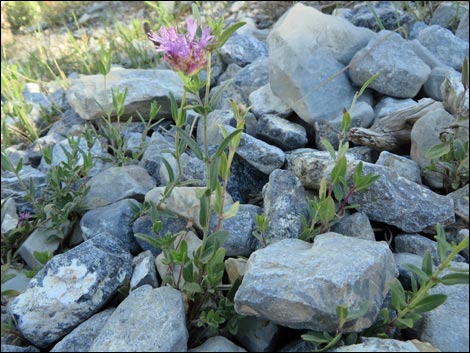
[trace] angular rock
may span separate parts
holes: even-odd
[[[246,350],[238,346],[230,341],[226,338],[222,336],[215,336],[206,340],[204,343],[197,347],[191,349],[187,352],[247,352]]]
[[[104,206],[126,198],[133,198],[138,201],[142,201],[145,194],[155,186],[155,181],[149,175],[145,169],[141,167],[133,165],[118,167],[112,167],[91,178],[87,183],[90,188],[88,192],[82,200],[82,206],[87,209],[92,209]]]
[[[148,250],[141,253],[133,259],[133,272],[132,276],[130,280],[130,291],[134,290],[139,287],[146,284],[150,285],[154,288],[157,288],[159,285],[155,265],[155,258],[151,252]]]
[[[160,172],[160,166],[162,165],[161,158],[163,150],[174,150],[174,143],[168,136],[164,136],[158,132],[154,132],[151,137],[143,154],[140,163],[141,166],[145,168],[150,176],[154,178],[157,183],[157,185],[161,185]]]
[[[230,232],[230,234],[226,242],[222,246],[225,250],[225,254],[227,257],[238,256],[243,256],[248,257],[255,248],[256,240],[252,233],[255,229],[256,225],[256,215],[262,213],[261,208],[255,205],[245,204],[241,204],[236,215],[232,218],[226,219],[223,222],[222,230],[226,230]],[[215,230],[219,219],[214,214],[211,218],[210,228],[213,232]]]
[[[383,94],[400,98],[410,98],[416,96],[422,86],[426,81],[431,71],[429,67],[415,54],[410,44],[399,35],[390,31],[382,30],[366,46],[355,54],[351,61],[351,66],[349,72],[351,79],[356,85],[361,86],[376,73],[380,73],[380,76],[369,85],[369,87]]]
[[[3,279],[3,282],[1,288],[2,293],[9,291],[13,291],[19,293],[23,293],[27,288],[29,284],[30,280],[24,272],[17,270],[13,268],[10,268],[4,272],[3,276],[7,276],[11,275],[15,276],[7,280]],[[3,341],[3,335],[2,338]]]
[[[331,352],[433,352],[440,351],[430,345],[416,340],[406,341],[401,341],[394,339],[385,339],[373,337],[365,337],[361,339],[365,342],[358,344],[350,345],[336,348],[331,350]]]
[[[304,147],[308,143],[306,129],[300,125],[272,114],[265,114],[258,120],[259,130],[258,138],[259,138],[284,150],[291,150]]]
[[[107,321],[100,333],[91,346],[90,351],[127,352],[143,352],[147,351],[162,352],[182,352],[187,350],[188,332],[185,325],[185,317],[182,293],[170,287],[153,288],[147,284],[131,292],[127,298],[119,305]]]
[[[425,93],[430,97],[435,100],[442,101],[443,97],[441,89],[441,85],[447,76],[456,76],[460,79],[461,74],[451,68],[438,66],[432,69],[431,73],[428,79],[425,83],[423,87]]]
[[[458,3],[449,1],[440,3],[436,10],[433,13],[430,21],[430,25],[438,25],[442,27],[446,28],[450,30],[455,30],[462,19],[465,15],[468,15],[468,3],[466,7]]]
[[[249,96],[249,103],[252,108],[251,110],[256,116],[260,117],[266,114],[274,114],[282,118],[292,113],[292,109],[281,100],[278,96],[274,95],[272,91],[269,83],[252,92]]]
[[[405,178],[418,184],[421,184],[421,178],[420,169],[418,165],[415,161],[402,156],[391,153],[386,151],[382,151],[379,158],[376,162],[377,165],[382,165],[390,168],[397,172],[397,174]]]
[[[242,158],[254,167],[263,173],[269,175],[274,170],[280,168],[284,164],[285,158],[284,152],[280,149],[267,143],[242,132],[241,140],[236,152],[236,154]],[[236,129],[230,126],[226,125],[226,129],[229,134],[236,130]]]
[[[233,63],[234,63],[242,67],[254,61],[261,56],[267,56],[267,48],[266,44],[260,41],[253,36],[234,33],[219,50],[223,60],[227,65]]]
[[[190,155],[184,152],[180,157],[181,168],[182,172],[180,180],[181,182],[189,180],[195,180],[192,184],[194,186],[205,186],[205,163],[193,155]],[[170,165],[173,171],[174,175],[178,175],[178,166],[177,161],[172,154],[168,153],[163,153],[162,157],[166,159]],[[170,180],[167,167],[162,163],[160,166],[160,175],[161,185],[165,186],[169,184]]]
[[[239,322],[239,328],[235,338],[247,349],[251,352],[271,352],[279,339],[279,334],[281,327],[267,320],[253,316],[242,318]]]
[[[456,36],[468,42],[469,40],[469,35],[468,31],[469,25],[469,14],[467,11],[467,13],[461,20],[457,29],[455,33]]]
[[[183,84],[177,73],[171,70],[150,69],[152,70],[113,68],[106,77],[106,93],[104,90],[103,77],[101,74],[93,75],[82,75],[80,78],[72,80],[71,86],[67,91],[67,100],[74,110],[79,114],[82,119],[89,120],[95,120],[106,114],[107,109],[114,110],[111,90],[124,92],[127,87],[127,94],[125,104],[125,116],[134,115],[138,112],[143,116],[148,116],[151,102],[156,101],[161,108],[159,112],[165,116],[170,116],[170,99],[169,92],[172,92],[177,102],[180,102],[183,94]],[[112,115],[117,114],[112,110]]]
[[[18,181],[17,177],[12,172],[1,172],[1,200],[10,197],[14,199],[17,209],[21,210],[24,208],[33,210],[32,205],[28,203],[24,200],[25,192]],[[20,179],[29,187],[31,180],[34,185],[36,199],[39,198],[46,187],[46,175],[38,169],[26,165],[20,170],[19,175]]]
[[[7,344],[3,344],[2,342],[1,347],[1,352],[41,352],[40,350],[33,346],[30,346],[32,345],[26,347],[22,346],[18,346]]]
[[[338,115],[343,107],[347,107],[351,104],[354,92],[346,74],[342,70],[349,62],[353,55],[367,43],[375,35],[370,30],[353,26],[343,19],[323,14],[314,8],[298,3],[282,16],[272,29],[268,37],[270,83],[272,92],[289,106],[305,121],[310,124],[317,120],[327,120]]]
[[[286,238],[298,238],[301,232],[303,224],[302,221],[302,216],[307,220],[309,216],[308,206],[304,189],[299,179],[289,170],[276,169],[269,175],[269,181],[263,189],[264,207],[264,213],[269,220],[269,224],[265,234],[266,239],[268,244],[270,244]],[[258,242],[258,246],[263,245]]]
[[[9,231],[15,229],[18,223],[19,218],[17,213],[16,204],[13,198],[9,198],[5,200],[1,200],[2,207],[1,218],[1,232],[6,234]]]
[[[449,30],[437,25],[433,25],[425,28],[419,32],[418,40],[438,58],[442,63],[459,71],[461,71],[464,58],[466,55],[468,58],[469,43],[456,36]]]
[[[443,63],[436,57],[434,53],[433,53],[419,42],[417,39],[416,39],[409,41],[409,42],[416,55],[422,60],[432,69],[436,68],[437,67],[448,67],[447,65]]]
[[[334,331],[338,324],[335,307],[348,302],[350,312],[357,310],[362,303],[369,302],[368,312],[359,319],[348,322],[344,328],[344,332],[358,332],[371,326],[378,315],[385,297],[389,289],[387,283],[398,275],[391,251],[385,242],[379,243],[340,235],[336,233],[326,233],[317,236],[313,245],[297,239],[285,239],[253,253],[248,261],[248,268],[241,285],[235,296],[235,310],[242,315],[252,315],[270,320],[280,325],[298,329],[309,329],[317,331]]]
[[[388,115],[394,112],[411,106],[417,104],[414,100],[410,98],[404,99],[398,99],[390,97],[384,97],[375,105],[374,110],[376,117],[375,119],[379,119]]]
[[[134,216],[134,212],[132,205],[135,207],[139,205],[139,203],[132,199],[124,199],[102,207],[96,208],[85,213],[80,220],[80,225],[83,237],[86,240],[94,237],[102,233],[106,233],[110,236],[115,237],[121,241],[131,253],[136,254],[141,250],[134,236],[131,223],[130,223]]]
[[[226,273],[227,273],[229,280],[229,282],[233,284],[237,279],[241,280],[244,275],[246,271],[246,266],[247,260],[243,258],[236,258],[230,257],[225,260],[224,264]]]
[[[261,56],[254,61],[250,64],[241,69],[233,78],[233,84],[238,87],[242,96],[244,101],[248,102],[249,95],[254,91],[265,85],[269,83],[269,67],[268,63],[269,61],[267,56]]]
[[[468,90],[465,91],[461,79],[458,75],[450,75],[445,78],[441,85],[441,92],[443,99],[443,103],[446,109],[451,113],[465,118],[469,118],[469,94]],[[464,93],[465,93],[465,97],[463,99]]]
[[[43,268],[30,282],[29,288],[10,302],[8,309],[18,323],[17,328],[26,339],[38,347],[44,348],[56,341],[99,310],[124,283],[131,276],[131,256],[116,239],[102,235],[89,240],[70,250],[53,258]]]
[[[351,215],[346,215],[337,223],[330,230],[343,235],[355,237],[368,240],[375,241],[375,235],[369,220],[366,214],[362,212],[358,212]]]
[[[88,352],[95,338],[98,336],[106,322],[113,312],[114,312],[115,308],[109,308],[94,315],[79,325],[54,346],[49,352]]]
[[[443,196],[439,195],[420,185],[401,177],[394,171],[387,167],[363,162],[363,175],[369,174],[380,175],[380,178],[367,189],[353,194],[349,200],[350,203],[359,203],[362,212],[366,213],[370,220],[382,222],[396,226],[406,232],[418,232],[437,223],[445,223],[454,221],[453,201]],[[327,152],[322,152],[309,149],[300,149],[289,152],[286,157],[288,167],[301,181],[305,188],[318,189],[322,177],[329,177],[334,164]],[[346,154],[348,165],[347,179],[351,182],[352,174],[359,162]]]

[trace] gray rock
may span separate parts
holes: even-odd
[[[17,144],[19,145],[10,146],[5,149],[5,153],[14,168],[16,168],[20,159],[22,158],[22,161],[23,165],[30,165],[31,163],[29,156],[29,154],[27,150],[23,150],[24,146],[21,144]]]
[[[313,351],[315,350],[315,346],[310,342],[302,339],[297,339],[281,347],[278,351],[281,352],[308,352]]]
[[[115,308],[108,308],[94,315],[79,325],[74,329],[53,347],[49,352],[88,352],[94,339],[98,336],[106,322],[113,312],[114,312]]]
[[[463,61],[465,56],[468,56],[469,43],[456,36],[449,30],[437,25],[433,25],[425,28],[418,34],[418,40],[438,58],[442,63],[455,69],[461,72]]]
[[[154,132],[149,140],[145,150],[140,161],[140,165],[145,168],[150,176],[154,178],[157,183],[157,185],[161,185],[160,172],[160,167],[162,164],[161,159],[163,150],[174,151],[174,140],[168,137],[168,135],[163,135],[158,132]]]
[[[234,33],[219,50],[223,61],[227,64],[234,63],[242,67],[254,61],[261,56],[267,56],[267,48],[266,44],[260,41],[253,36]]]
[[[361,86],[376,73],[380,73],[379,77],[369,85],[369,87],[383,94],[400,98],[408,98],[415,97],[430,74],[430,69],[414,52],[410,44],[399,35],[389,31],[383,30],[378,33],[376,37],[369,42],[366,47],[357,52],[351,61],[351,66],[349,69],[349,73],[352,80],[356,85]]]
[[[134,267],[132,276],[130,280],[130,291],[134,290],[139,287],[146,284],[150,285],[154,288],[158,288],[159,284],[156,272],[155,263],[155,258],[151,252],[148,250],[141,253],[133,259],[133,267]]]
[[[1,201],[2,206],[1,211],[1,230],[2,234],[9,232],[11,230],[15,229],[18,223],[19,218],[17,213],[16,204],[13,198],[9,198],[5,200],[3,198]]]
[[[433,68],[430,75],[425,83],[423,87],[426,94],[433,99],[442,102],[443,98],[441,90],[441,86],[443,82],[447,76],[458,76],[460,80],[461,74],[454,70],[450,68],[446,67],[438,67]]]
[[[7,344],[1,344],[1,352],[40,352],[40,350],[33,346],[28,346],[26,347],[22,346],[18,346]]]
[[[232,285],[237,279],[241,280],[244,275],[246,271],[246,266],[247,260],[243,258],[236,258],[230,257],[225,260],[224,264],[225,270],[228,276],[229,280],[229,281]]]
[[[147,284],[131,292],[127,298],[119,305],[107,321],[100,333],[91,346],[90,351],[97,351],[120,352],[124,351],[143,352],[147,351],[164,352],[182,352],[187,350],[188,332],[185,325],[185,317],[182,293],[170,287],[153,288]]]
[[[422,265],[423,257],[419,255],[413,253],[407,252],[399,252],[394,254],[394,258],[399,272],[399,276],[398,278],[405,290],[411,290],[411,279],[412,273],[416,280],[416,274],[415,274],[408,270],[404,265],[409,264],[413,265],[421,269]]]
[[[185,229],[187,224],[187,220],[182,218],[177,217],[160,213],[159,216],[162,223],[162,227],[160,235],[156,234],[152,231],[153,225],[152,219],[150,215],[146,215],[142,216],[135,220],[132,226],[133,232],[134,234],[141,233],[155,239],[162,237],[169,232],[175,234]],[[156,256],[160,254],[162,250],[152,245],[148,242],[140,238],[136,237],[136,241],[143,250],[150,250],[153,255]]]
[[[420,169],[417,163],[413,160],[407,158],[403,156],[397,155],[386,151],[382,151],[376,163],[378,165],[382,165],[390,168],[397,172],[397,174],[409,180],[418,184],[421,184],[421,180]]]
[[[441,142],[439,136],[441,132],[455,121],[455,118],[446,111],[440,102],[432,111],[430,111],[416,121],[411,130],[411,145],[410,156],[418,165],[420,167],[424,183],[434,188],[443,188],[443,177],[441,173],[433,172],[426,169],[432,162],[425,156],[428,150]]]
[[[351,215],[346,215],[337,223],[331,228],[331,231],[347,236],[357,237],[358,238],[375,241],[375,235],[369,220],[366,214],[362,212],[358,212]]]
[[[432,240],[424,236],[417,234],[402,234],[394,237],[395,243],[395,248],[397,252],[406,252],[422,256],[424,256],[426,250],[430,250],[433,260],[434,265],[438,266],[441,262],[438,254],[437,245],[437,241]],[[465,262],[465,258],[457,254],[453,261],[458,262]]]
[[[13,268],[9,268],[4,272],[3,276],[13,275],[14,277],[5,281],[2,283],[1,288],[2,293],[8,291],[14,291],[18,293],[23,293],[27,288],[31,279],[26,276],[25,272],[17,270]]]
[[[119,239],[131,253],[136,254],[140,251],[140,248],[134,237],[132,227],[130,223],[134,216],[134,211],[131,205],[138,206],[138,202],[132,199],[124,199],[102,207],[96,208],[85,213],[80,221],[80,226],[82,231],[82,235],[85,240],[92,238],[104,232],[108,233],[108,235]]]
[[[399,176],[396,172],[387,167],[363,162],[363,175],[371,173],[382,177],[367,189],[353,194],[349,200],[350,204],[356,203],[360,204],[362,212],[366,213],[370,220],[382,222],[396,226],[406,232],[418,232],[439,222],[445,223],[454,221],[453,201],[443,196],[436,194],[424,187]],[[319,189],[321,177],[328,177],[335,165],[327,152],[305,149],[299,149],[290,152],[286,155],[288,168],[298,177],[306,188]],[[347,179],[350,180],[358,162],[347,155],[348,165]]]
[[[362,337],[363,343],[345,346],[336,348],[331,350],[331,352],[420,352],[421,350],[414,343],[415,340],[411,341],[401,341],[393,339],[387,339],[372,337]],[[431,350],[423,350],[426,351],[433,351]]]
[[[308,143],[306,129],[300,125],[272,114],[265,114],[258,120],[259,128],[259,132],[258,137],[263,140],[276,146],[284,150],[290,150],[303,147]]]
[[[375,32],[377,32],[384,28],[387,30],[395,30],[401,26],[408,30],[415,21],[414,17],[410,14],[404,11],[401,6],[391,1],[381,1],[379,2],[363,4],[365,3],[360,3],[354,7],[351,13],[348,17],[349,21],[356,26],[369,28]],[[380,23],[378,22],[377,18],[379,19]]]
[[[248,103],[249,95],[253,92],[269,83],[269,70],[268,61],[269,61],[267,56],[261,56],[254,61],[250,64],[241,69],[233,78],[233,83],[239,88],[244,101]]]
[[[96,312],[104,305],[131,274],[131,256],[116,239],[102,235],[89,240],[70,250],[53,258],[43,268],[30,282],[29,288],[13,300],[8,307],[10,314],[14,316],[17,323],[17,328],[25,338],[36,346],[43,348],[48,346],[72,330],[75,326],[84,321]]]
[[[88,192],[82,200],[82,206],[87,209],[92,209],[108,205],[117,201],[132,197],[138,201],[142,201],[145,194],[155,186],[155,181],[149,175],[145,169],[139,166],[129,165],[130,166],[112,167],[91,178],[87,183],[90,188]]]
[[[449,2],[441,2],[437,9],[433,13],[430,21],[430,25],[439,25],[450,30],[455,30],[458,26],[464,16],[468,14],[469,10],[468,8],[468,4],[465,6],[457,2]]]
[[[232,63],[227,66],[226,70],[222,73],[218,79],[217,85],[219,86],[221,85],[226,81],[230,79],[233,79],[240,70],[242,70],[242,67],[234,63]]]
[[[326,233],[317,236],[313,245],[297,239],[285,239],[253,253],[248,260],[248,267],[242,283],[235,296],[235,310],[240,314],[260,317],[281,325],[297,329],[311,329],[317,331],[334,331],[339,323],[335,307],[348,302],[350,311],[357,310],[362,303],[369,302],[368,312],[361,318],[347,323],[343,332],[357,332],[370,327],[378,315],[385,296],[389,289],[387,283],[398,275],[392,254],[385,243],[379,243],[340,235],[336,233]]]
[[[284,164],[285,158],[284,152],[280,149],[267,143],[242,132],[241,140],[237,150],[236,154],[242,158],[255,168],[265,174],[269,174],[274,170],[279,168]],[[229,134],[236,130],[233,127],[226,125],[226,129]]]
[[[208,339],[202,344],[199,346],[189,350],[188,352],[246,352],[246,350],[236,345],[223,336],[215,336]]]
[[[239,322],[239,328],[236,337],[239,342],[247,349],[251,352],[271,352],[279,339],[280,326],[273,323],[268,320],[256,317],[244,317]]]
[[[467,13],[461,20],[457,29],[455,33],[456,36],[468,42],[469,40],[469,35],[468,31],[469,25],[469,14],[467,11]]]
[[[461,79],[458,75],[452,75],[445,78],[441,85],[441,91],[443,99],[443,103],[446,109],[451,113],[465,118],[469,118],[469,91],[464,89]],[[465,92],[465,97],[463,97]]]
[[[256,215],[261,213],[260,207],[248,204],[241,204],[237,213],[234,217],[224,220],[223,223],[222,230],[229,230],[230,235],[226,242],[222,246],[226,251],[225,256],[229,257],[236,256],[243,256],[248,257],[255,248],[256,239],[252,234],[256,226]],[[215,231],[218,222],[218,218],[214,214],[211,218],[211,223],[210,227],[212,231]]]
[[[236,126],[236,122],[234,116],[233,110],[230,109],[222,110],[217,109],[209,113],[207,117],[207,141],[209,145],[219,145],[223,140],[223,136],[220,130],[219,125],[227,125]],[[201,118],[198,122],[198,129],[197,140],[198,144],[202,146],[204,142],[203,125],[203,119]]]
[[[119,89],[123,93],[127,87],[127,94],[125,104],[125,116],[131,115],[135,115],[137,111],[143,116],[148,116],[151,102],[156,101],[161,108],[159,113],[165,116],[170,116],[170,99],[169,92],[172,92],[177,102],[180,102],[183,94],[183,84],[177,73],[171,70],[162,70],[154,69],[150,70],[113,68],[106,77],[106,92],[104,92],[103,76],[101,74],[93,75],[84,75],[77,79],[71,80],[71,86],[67,91],[67,100],[74,110],[79,114],[82,119],[90,120],[94,120],[106,115],[106,111],[110,108],[112,116],[116,114],[113,109],[111,92]]]
[[[25,192],[18,181],[17,177],[11,172],[1,172],[1,199],[5,199],[10,197],[14,199],[17,209],[21,210],[22,208],[33,209],[31,205],[24,200]],[[34,186],[36,198],[39,198],[46,187],[46,175],[38,169],[25,165],[19,173],[19,177],[29,188],[29,183],[32,182]]]
[[[314,8],[298,3],[282,16],[272,29],[268,37],[270,82],[272,92],[279,97],[289,106],[305,121],[311,124],[316,120],[327,120],[337,116],[341,112],[342,108],[351,104],[354,92],[346,74],[342,72],[344,65],[348,64],[353,55],[372,38],[373,32],[367,29],[355,27],[343,19],[323,14]]]
[[[469,301],[469,284],[461,284],[449,286],[439,284],[435,287],[429,290],[429,294],[444,294],[448,296],[446,302],[432,311],[423,313],[423,323],[418,333],[421,340],[428,342],[442,351],[465,352],[469,351],[469,308],[467,304]],[[468,270],[468,264],[462,264],[460,267]]]
[[[50,113],[52,109],[52,104],[47,98],[41,90],[40,86],[36,83],[29,82],[26,83],[22,93],[25,103],[29,105],[31,109],[28,114],[28,118],[35,128],[39,130],[43,129],[47,127],[46,123],[42,116],[42,112]]]
[[[412,26],[410,31],[409,32],[408,39],[411,41],[413,41],[418,38],[419,34],[419,32],[428,26],[425,22],[421,21],[416,21]]]
[[[409,42],[416,55],[422,60],[432,69],[436,68],[437,67],[448,67],[443,63],[436,57],[434,53],[433,53],[419,42],[417,39],[414,39],[410,41]]]
[[[192,184],[194,186],[205,186],[205,163],[201,160],[194,156],[184,153],[180,157],[181,169],[182,173],[180,179],[180,181],[194,180]],[[179,174],[177,161],[172,154],[168,153],[162,153],[162,157],[165,158],[171,167],[175,178]],[[166,165],[162,163],[160,166],[160,175],[161,185],[164,186],[168,185],[170,183],[170,179]]]
[[[269,83],[252,92],[249,96],[249,101],[251,108],[252,106],[251,110],[256,116],[260,117],[266,114],[273,114],[278,116],[282,118],[292,113],[292,109],[281,100],[278,96],[274,95],[272,91]]]
[[[269,220],[269,224],[265,234],[268,244],[270,244],[286,238],[298,238],[301,232],[303,224],[302,221],[302,215],[306,220],[309,217],[308,206],[304,189],[299,179],[289,170],[276,169],[269,175],[269,181],[263,189],[264,207],[264,213]]]

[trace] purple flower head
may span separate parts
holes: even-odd
[[[21,226],[27,221],[28,221],[31,215],[30,211],[20,211],[19,216],[19,225]]]
[[[211,35],[211,31],[209,27],[205,26],[202,30],[200,38],[196,38],[197,28],[197,23],[193,18],[187,18],[187,32],[185,35],[177,33],[174,27],[167,28],[161,27],[158,34],[152,31],[148,32],[148,37],[155,45],[156,51],[164,53],[164,58],[175,71],[183,72],[191,76],[203,69],[207,65],[206,48],[215,37]]]

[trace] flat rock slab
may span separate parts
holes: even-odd
[[[42,348],[46,347],[68,333],[76,326],[87,319],[102,307],[125,281],[130,278],[132,270],[131,263],[132,259],[130,255],[117,240],[101,235],[87,241],[67,252],[56,256],[46,264],[42,270],[30,281],[29,288],[11,302],[8,309],[18,324],[17,328],[25,338],[36,346]]]
[[[350,311],[355,311],[365,302],[369,303],[368,312],[362,317],[347,324],[344,332],[358,332],[371,326],[380,311],[384,299],[389,289],[388,284],[398,273],[392,254],[386,243],[353,238],[330,232],[317,236],[313,245],[297,239],[285,239],[253,253],[248,260],[246,273],[235,298],[235,309],[239,314],[256,316],[270,320],[280,325],[296,329],[309,329],[317,331],[335,331],[339,322],[335,309],[337,305],[347,304]]]
[[[170,287],[153,288],[149,285],[144,285],[131,292],[127,298],[116,308],[91,346],[90,352],[183,352],[187,351],[188,332],[185,323],[185,316],[182,293]]]
[[[104,89],[104,84],[103,75],[99,74],[95,75],[84,75],[77,79],[71,81],[71,86],[67,91],[67,98],[69,103],[82,119],[89,120],[94,120],[106,115],[107,108],[112,110],[112,115],[116,115],[112,102],[112,90],[119,90],[123,93],[127,88],[127,94],[125,102],[125,115],[135,115],[137,111],[144,117],[148,116],[151,102],[156,101],[158,106],[161,106],[159,113],[168,116],[170,115],[170,99],[169,92],[172,92],[177,102],[180,102],[183,94],[183,84],[177,73],[171,70],[162,70],[154,69],[150,70],[138,69],[126,69],[119,68],[112,69],[106,77],[106,93]]]

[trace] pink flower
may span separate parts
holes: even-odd
[[[24,225],[24,223],[28,221],[31,216],[31,215],[30,211],[20,211],[19,216],[19,224],[20,226]]]
[[[152,31],[147,33],[148,37],[155,45],[156,52],[164,52],[164,58],[175,71],[183,72],[189,75],[194,75],[205,67],[207,63],[206,52],[206,48],[214,38],[211,34],[210,28],[206,26],[202,29],[201,35],[199,39],[196,38],[197,24],[195,19],[187,18],[187,31],[186,35],[178,34],[174,27],[167,28],[161,27],[158,34]]]

